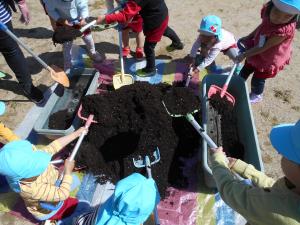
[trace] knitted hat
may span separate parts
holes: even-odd
[[[125,178],[117,183],[115,190],[114,195],[109,198],[99,210],[96,225],[139,225],[145,222],[152,212],[160,200],[159,194],[154,180],[151,178],[148,179],[138,173],[133,173],[133,174]]]
[[[25,140],[17,140],[7,143],[4,147],[0,149],[0,174],[6,176],[8,182],[13,191],[20,192],[19,181],[24,178],[29,178],[37,176],[41,174],[45,171],[49,164],[52,156],[48,153],[38,150],[33,150],[31,143]]]

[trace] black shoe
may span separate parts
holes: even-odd
[[[37,88],[36,87],[32,85],[30,91],[28,91],[24,89],[23,90],[26,97],[33,102],[37,104],[39,104],[43,102],[44,98],[42,91]]]
[[[184,44],[181,42],[177,43],[173,43],[165,48],[167,49],[166,50],[169,52],[171,52],[175,50],[182,50],[184,48]]]
[[[58,84],[54,91],[54,92],[57,96],[62,97],[64,94],[64,86],[60,84]]]

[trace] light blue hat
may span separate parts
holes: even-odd
[[[209,15],[205,17],[204,17],[201,22],[200,25],[199,32],[204,34],[217,36],[217,37],[220,41],[222,37],[222,30],[221,32],[222,23],[221,19],[217,16],[213,15]]]
[[[5,112],[6,106],[5,108],[5,103],[2,101],[0,101],[0,116],[4,114]]]
[[[33,150],[32,145],[30,142],[23,140],[16,140],[9,143],[3,146],[0,150],[0,174],[6,176],[8,182],[13,191],[20,192],[19,181],[24,178],[29,178],[40,175],[45,171],[49,164],[52,156],[48,153],[38,150]]]
[[[295,124],[283,124],[273,127],[270,133],[270,139],[273,146],[280,154],[289,160],[294,162],[298,164],[300,164],[300,120]]]
[[[276,8],[277,8],[281,11],[286,13],[289,14],[293,15],[300,14],[300,1],[298,0],[272,0],[272,1]]]
[[[119,181],[116,186],[115,191],[113,196],[109,198],[99,210],[96,225],[139,225],[145,222],[150,215],[153,211],[156,205],[159,203],[160,199],[159,195],[155,181],[151,178],[148,179],[138,173],[133,173],[133,174]]]

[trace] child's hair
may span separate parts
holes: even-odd
[[[266,7],[265,16],[266,14],[269,18],[270,16],[270,14],[273,7],[275,7],[273,2],[271,1],[270,1],[266,3]],[[295,15],[291,20],[292,21],[288,21],[290,22],[288,23],[297,22],[298,15]]]

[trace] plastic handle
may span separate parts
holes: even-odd
[[[94,20],[92,21],[81,28],[80,29],[81,34],[82,33],[86,30],[92,26],[94,26],[96,24],[97,20]]]
[[[121,79],[123,83],[124,80],[124,63],[123,59],[122,44],[122,32],[120,24],[119,26],[119,32],[118,30],[119,36],[119,49],[121,69]]]
[[[7,26],[3,23],[0,21],[0,29],[4,31],[8,30]]]
[[[186,117],[187,119],[191,124],[197,131],[205,140],[208,144],[210,147],[211,148],[215,149],[219,147],[214,143],[214,142],[204,131],[204,130],[198,123],[195,119],[192,114],[187,114]]]
[[[228,85],[234,73],[237,66],[237,63],[235,63],[232,68],[229,75],[226,80],[225,84],[224,84],[221,92],[221,96],[222,98],[225,94],[228,88]]]

